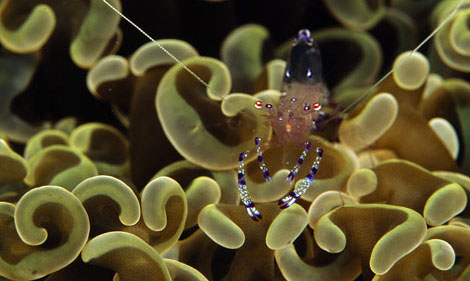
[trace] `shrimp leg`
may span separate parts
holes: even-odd
[[[261,138],[257,137],[255,139],[256,150],[257,152],[257,159],[259,163],[260,169],[262,170],[263,174],[264,177],[267,182],[270,181],[271,181],[271,177],[264,161],[264,159],[261,150],[260,144]]]
[[[252,201],[246,186],[245,177],[244,163],[244,159],[247,155],[247,153],[246,152],[242,152],[239,157],[238,181],[238,185],[239,189],[240,197],[243,203],[248,214],[253,220],[259,222],[262,218],[262,217],[260,213],[257,209],[255,205]]]
[[[286,179],[286,180],[291,182],[292,183],[302,164],[306,156],[311,145],[311,142],[307,141],[305,144],[307,145],[299,158],[297,163],[291,170]]]
[[[311,185],[314,179],[319,167],[322,158],[323,152],[322,148],[317,148],[317,156],[313,164],[309,174],[301,181],[295,189],[286,196],[278,201],[278,204],[282,210],[289,207],[296,202],[296,200],[302,196],[308,189]]]

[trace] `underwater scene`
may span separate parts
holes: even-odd
[[[95,281],[107,280],[244,281],[301,281],[470,281],[470,15],[470,0],[118,0],[0,0],[0,280]]]

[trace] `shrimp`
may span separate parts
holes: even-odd
[[[306,145],[296,164],[290,171],[286,180],[292,183],[311,147],[310,141],[305,141],[312,131],[316,131],[320,122],[324,125],[358,105],[370,95],[385,79],[391,75],[396,67],[388,72],[360,96],[345,108],[327,118],[321,110],[322,102],[326,99],[328,91],[323,81],[322,62],[319,48],[313,39],[308,29],[303,29],[299,31],[289,55],[283,77],[283,82],[279,105],[265,104],[259,99],[254,105],[256,108],[265,112],[264,116],[272,127],[276,138],[271,145],[279,145],[292,144],[297,146]],[[317,155],[309,173],[297,186],[294,190],[278,201],[279,208],[288,208],[298,200],[310,187],[320,166],[323,155],[323,149],[317,146],[316,151]],[[244,161],[248,154],[246,151],[239,154],[238,185],[241,200],[249,216],[255,221],[260,221],[262,217],[252,200],[246,187]],[[102,1],[156,45],[186,71],[212,92],[216,92],[208,83],[201,78],[164,47],[128,18],[106,0]],[[460,0],[454,9],[438,27],[414,49],[410,52],[408,56],[412,55],[429,40],[452,18],[461,7],[465,0]],[[254,137],[258,162],[266,181],[272,181],[263,157],[260,137]]]
[[[311,142],[305,142],[312,129],[316,128],[317,118],[324,115],[321,111],[321,103],[324,99],[327,91],[323,81],[321,54],[308,29],[302,29],[298,33],[288,57],[283,79],[281,98],[277,107],[271,104],[265,104],[264,110],[268,113],[264,115],[271,125],[278,139],[276,145],[292,144],[297,145],[305,144],[305,148],[294,167],[290,171],[286,179],[292,184],[311,146]],[[288,208],[309,189],[319,168],[323,153],[321,147],[316,148],[317,155],[309,173],[293,191],[278,201],[279,208]],[[244,159],[248,152],[242,152],[239,158],[238,183],[241,199],[250,217],[258,222],[262,217],[249,195],[245,181]],[[266,181],[271,181],[271,177],[264,161],[260,144],[261,138],[255,137],[255,144],[259,164]],[[256,109],[263,109],[262,101],[256,101],[255,105]]]

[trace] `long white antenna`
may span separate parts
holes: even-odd
[[[364,100],[367,96],[371,93],[386,79],[400,66],[400,64],[394,67],[373,85],[361,96],[355,100],[350,104],[342,110],[338,112],[332,117],[324,121],[324,125],[325,124],[334,119],[336,115],[347,112],[350,109],[354,107]],[[407,59],[414,54],[428,41],[441,29],[442,29],[447,22],[453,18],[456,13],[460,8],[465,0],[461,0],[458,4],[453,10],[446,18],[446,19],[439,24],[440,25],[416,47],[400,62],[403,63]]]
[[[145,36],[158,47],[163,51],[179,65],[184,69],[207,88],[214,93],[217,92],[206,82],[184,64],[163,46],[149,35],[136,24],[128,18],[121,12],[113,6],[106,0],[101,0],[115,12],[125,20],[133,26],[141,33]],[[338,112],[332,117],[324,121],[324,125],[334,119],[336,115],[346,112],[360,103],[382,83],[386,79],[391,75],[398,66],[393,68],[388,72],[365,92],[364,94],[355,100],[350,104],[342,110]],[[447,22],[453,18],[456,13],[461,7],[465,0],[461,0],[458,4],[453,10],[446,18],[446,19],[439,24],[440,25],[416,47],[412,50],[402,62],[414,54],[442,28]]]
[[[184,64],[170,52],[167,49],[154,39],[136,24],[128,18],[121,12],[105,0],[101,0],[108,6],[121,17],[133,26],[141,33],[145,36],[158,47],[163,51],[179,65],[201,83],[208,89],[214,93],[218,93],[212,87],[195,73]]]

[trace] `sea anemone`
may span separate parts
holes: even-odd
[[[0,88],[2,95],[0,126],[0,280],[358,280],[468,280],[470,265],[470,209],[467,202],[470,194],[470,85],[469,0],[321,1],[217,1],[181,2],[163,1],[122,3],[118,0],[66,1],[43,1],[4,0],[0,2]],[[322,66],[322,114],[307,115],[316,123],[294,139],[284,136],[293,129],[275,121],[276,117],[256,108],[263,104],[278,107],[284,96],[283,76],[295,37],[302,28],[308,28],[321,53]],[[293,205],[277,205],[277,201],[306,184],[315,178]],[[117,13],[122,12],[159,40],[149,41]],[[260,214],[254,222],[247,213],[246,194]],[[286,179],[297,162],[301,164],[292,183]],[[307,143],[321,153],[298,146]],[[414,49],[423,39],[427,44]]]

